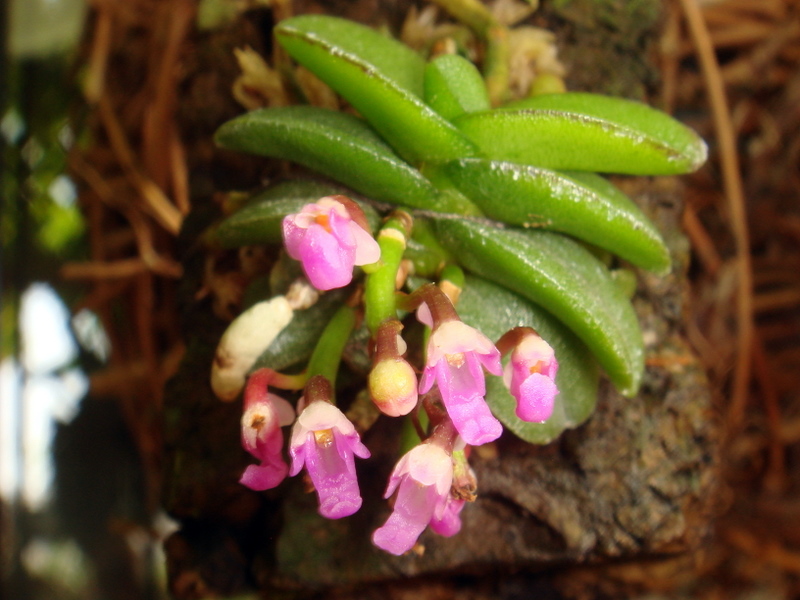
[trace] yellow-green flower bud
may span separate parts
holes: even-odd
[[[369,375],[368,386],[373,401],[380,411],[390,416],[399,416],[408,414],[416,405],[418,397],[417,386],[417,378],[413,368],[405,359],[399,357],[385,359],[376,363]]]

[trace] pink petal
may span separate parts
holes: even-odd
[[[449,498],[442,515],[438,517],[434,515],[429,524],[430,528],[436,533],[445,537],[450,537],[458,533],[461,529],[461,525],[460,513],[465,504],[464,500]]]
[[[452,484],[453,474],[452,458],[443,448],[431,443],[423,443],[413,448],[400,460],[405,462],[404,467],[409,476],[421,485],[434,486],[438,494],[443,496],[448,495]]]
[[[427,393],[433,386],[436,380],[436,370],[435,365],[430,366],[426,366],[424,370],[420,379],[419,388],[419,393],[422,394]]]
[[[471,353],[467,353],[463,364],[459,367],[451,366],[443,357],[436,366],[436,377],[446,409],[458,432],[468,445],[480,445],[497,439],[502,433],[502,425],[491,413],[484,399],[485,391],[485,383],[478,359]]]
[[[338,241],[322,227],[318,225],[312,225],[308,230],[299,251],[299,257],[307,277],[314,287],[323,291],[343,287],[351,282],[354,263],[355,249],[342,247]]]
[[[478,354],[478,358],[485,369],[492,374],[498,376],[502,374],[502,366],[500,352],[492,345],[491,349],[488,353],[482,354]]]
[[[405,477],[401,483],[397,498],[392,513],[384,525],[374,531],[372,538],[373,543],[380,548],[395,555],[401,555],[411,549],[433,516],[437,493],[432,486],[421,486],[409,477]]]
[[[239,482],[253,489],[258,490],[269,489],[278,485],[286,476],[288,468],[282,457],[283,437],[280,427],[280,416],[277,411],[285,412],[286,406],[291,408],[285,400],[264,390],[264,398],[253,402],[254,394],[246,394],[247,409],[243,415],[241,423],[242,447],[260,461],[261,465],[249,465]],[[259,423],[257,427],[253,427],[254,422]]]
[[[337,210],[332,210],[328,212],[328,222],[330,229],[329,235],[331,235],[343,249],[350,250],[356,250],[357,244],[352,225],[355,225],[348,214],[341,215]]]
[[[351,222],[350,229],[355,241],[356,254],[355,255],[355,265],[365,265],[375,263],[380,259],[381,253],[378,243],[370,234],[354,222]]]
[[[287,475],[288,469],[286,464],[282,461],[271,463],[263,463],[260,465],[249,465],[244,472],[239,481],[242,484],[256,491],[261,491],[273,488],[280,484]]]
[[[416,315],[417,318],[420,322],[429,327],[433,327],[433,318],[429,308],[427,304],[423,302],[420,305],[417,310]]]
[[[300,253],[307,230],[307,228],[299,227],[296,222],[296,215],[288,215],[283,220],[282,224],[284,244],[290,257],[296,260],[300,260]]]

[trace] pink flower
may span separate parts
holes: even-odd
[[[555,396],[559,393],[555,381],[558,365],[552,347],[531,329],[512,350],[511,358],[504,368],[503,380],[517,401],[516,415],[526,422],[544,422],[552,415]]]
[[[355,203],[343,196],[327,196],[314,203],[306,205],[299,213],[286,216],[283,221],[283,235],[286,248],[291,257],[301,262],[306,275],[313,286],[321,290],[328,290],[342,287],[350,283],[354,266],[374,263],[380,259],[380,247],[367,230],[363,214]],[[363,226],[356,221],[364,221]]]
[[[453,476],[453,465],[451,456],[439,446],[431,443],[424,443],[407,452],[397,464],[390,478],[385,497],[389,497],[399,488],[393,511],[384,525],[375,530],[372,537],[373,543],[380,548],[395,555],[400,555],[412,548],[427,525],[451,520],[452,514],[446,515]],[[452,531],[452,525],[442,527],[443,530]]]
[[[319,497],[319,513],[325,517],[335,519],[351,515],[359,509],[362,503],[355,471],[354,455],[367,459],[371,453],[362,443],[353,425],[337,407],[325,401],[311,402],[302,412],[293,427],[290,445],[292,461],[290,473],[293,477],[305,466]]]
[[[287,401],[274,394],[268,392],[265,378],[260,377],[256,374],[249,379],[245,393],[245,409],[241,421],[241,435],[243,448],[260,460],[262,464],[248,466],[240,479],[240,483],[254,490],[260,491],[276,487],[287,476],[288,468],[282,457],[283,437],[280,427],[291,424],[295,417],[295,411]]]
[[[499,376],[502,372],[499,352],[488,338],[473,328],[458,320],[448,320],[439,324],[432,333],[427,347],[427,363],[420,381],[419,393],[426,393],[431,389],[435,380],[439,388],[444,405],[458,432],[467,444],[480,445],[497,439],[502,433],[502,425],[491,413],[485,401],[485,380],[481,365],[489,372]]]

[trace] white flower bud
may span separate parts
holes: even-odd
[[[269,300],[257,303],[239,315],[226,329],[217,347],[211,373],[211,386],[216,396],[224,401],[233,401],[244,387],[246,375],[260,355],[266,350],[278,335],[291,322],[293,310],[284,296],[277,296]]]

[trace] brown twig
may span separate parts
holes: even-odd
[[[711,237],[698,217],[696,211],[689,203],[684,208],[682,223],[685,230],[706,272],[713,277],[717,277],[722,265],[722,260]]]
[[[174,235],[178,235],[183,217],[176,207],[170,202],[161,189],[141,173],[137,167],[135,157],[126,135],[120,123],[115,114],[108,97],[104,96],[100,100],[98,104],[100,115],[108,135],[111,146],[117,158],[126,171],[134,188],[138,190],[144,208],[170,233]]]
[[[65,280],[110,280],[127,279],[148,271],[148,266],[142,258],[137,257],[106,262],[102,261],[70,262],[64,264],[61,268],[59,273],[61,278]]]
[[[735,240],[738,271],[737,310],[737,322],[738,332],[736,366],[734,371],[730,407],[728,413],[728,422],[733,432],[741,425],[750,384],[752,363],[751,356],[753,333],[752,306],[752,276],[749,237],[744,195],[734,134],[727,102],[725,89],[720,70],[702,13],[696,0],[680,0],[703,71],[712,111],[716,134],[720,149],[720,158],[723,176],[723,183],[730,213]]]

